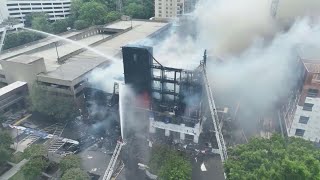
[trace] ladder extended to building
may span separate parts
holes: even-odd
[[[116,163],[122,147],[124,145],[123,142],[119,141],[118,142],[115,148],[115,149],[108,166],[103,177],[103,180],[110,180],[112,176],[115,166]]]
[[[219,123],[217,112],[211,89],[209,83],[206,73],[205,66],[203,68],[203,73],[204,81],[208,98],[208,100],[210,111],[212,118],[215,131],[215,134],[219,149],[220,153],[221,161],[223,162],[228,158],[227,154],[227,150],[226,147]]]

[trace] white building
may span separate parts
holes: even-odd
[[[0,6],[0,24],[6,19],[8,18],[9,14],[6,6],[5,3],[1,3]]]
[[[172,18],[177,17],[183,14],[189,13],[193,11],[195,7],[197,0],[155,0],[155,18]]]
[[[300,59],[299,66],[300,71],[296,71],[299,76],[299,80],[295,90],[293,90],[289,102],[284,106],[282,108],[280,112],[280,117],[282,117],[283,121],[284,128],[283,129],[288,136],[292,136],[301,137],[307,140],[319,143],[320,141],[320,77],[320,61],[319,63],[320,56],[319,49],[310,47],[305,48],[301,48],[299,54]]]
[[[18,18],[22,22],[26,21],[25,20],[25,15],[34,12],[43,12],[48,14],[49,15],[49,19],[53,21],[66,18],[66,17],[70,15],[70,10],[71,0],[0,0],[2,1],[6,1],[5,3],[0,5],[0,6],[6,6],[8,13],[9,17],[14,18]]]

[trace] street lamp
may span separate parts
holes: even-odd
[[[59,56],[57,46],[57,42],[53,43],[55,44],[56,52],[58,61],[59,63]]]

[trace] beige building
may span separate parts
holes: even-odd
[[[76,31],[67,33],[61,36],[74,40],[81,44],[90,46],[108,56],[104,57],[75,44],[65,42],[55,38],[47,38],[35,43],[31,43],[17,48],[3,51],[0,57],[0,81],[4,84],[9,84],[18,81],[23,81],[28,83],[29,90],[33,84],[36,80],[42,87],[50,91],[68,96],[72,96],[77,100],[83,99],[83,90],[88,84],[88,74],[98,67],[104,67],[109,65],[112,61],[107,57],[115,57],[121,55],[121,47],[126,45],[131,42],[135,42],[150,36],[156,35],[158,31],[167,27],[168,23],[149,21],[119,21],[112,24],[88,29],[84,31]],[[115,82],[109,82],[113,84]]]
[[[181,15],[189,13],[193,11],[197,2],[197,0],[155,0],[155,17],[156,19],[167,18],[173,18],[181,16]]]

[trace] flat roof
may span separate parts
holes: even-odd
[[[1,96],[10,92],[15,89],[16,89],[25,85],[27,85],[27,83],[25,82],[20,81],[16,81],[16,82],[10,84],[0,89],[0,96]]]
[[[33,56],[25,55],[21,55],[19,56],[18,56],[14,58],[7,60],[8,61],[13,62],[26,64],[30,64],[40,59],[42,59],[42,57]]]
[[[6,59],[19,54],[26,53],[26,52],[40,47],[51,43],[54,42],[59,41],[60,39],[52,37],[49,37],[42,39],[38,41],[39,42],[32,44],[34,43],[22,45],[21,47],[17,47],[17,49],[13,48],[14,49],[3,50],[0,55],[0,59]],[[67,38],[82,32],[69,32],[67,33],[60,36],[62,37]]]
[[[47,60],[49,56],[56,57],[56,53],[55,49],[51,50],[46,50],[46,52],[33,53],[36,55],[41,54],[45,56],[44,59],[46,64],[47,68],[48,72],[37,75],[41,78],[45,77],[64,80],[71,81],[81,76],[90,71],[94,68],[102,64],[108,64],[112,62],[108,59],[88,50],[81,53],[70,58],[62,65],[58,64],[55,59],[53,64],[49,65],[52,61]],[[93,47],[93,48],[109,57],[114,57],[121,53],[121,47],[133,42],[143,39],[167,25],[169,23],[146,21],[132,21],[132,25],[133,29],[130,30],[113,38]],[[119,26],[124,27],[130,23],[131,28],[131,21],[121,21],[115,23],[113,27]],[[58,47],[58,52],[60,52],[59,48],[60,49],[67,50],[67,48]],[[87,43],[89,38],[85,38],[83,43]],[[97,39],[102,38],[101,33],[100,35],[95,35],[99,38]]]
[[[123,30],[131,27],[131,21],[118,21],[118,22],[108,25],[104,26],[104,28],[117,29],[123,29]],[[137,25],[137,21],[133,22],[135,23],[132,22],[132,26]]]
[[[62,65],[55,70],[50,72],[44,73],[39,74],[38,77],[40,77],[40,80],[44,77],[56,79],[60,79],[68,81],[72,81],[77,78],[86,73],[87,73],[96,67],[104,63],[107,63],[111,61],[106,60],[108,59],[93,57],[84,57],[80,58],[75,59],[77,60],[74,59],[65,64]]]

